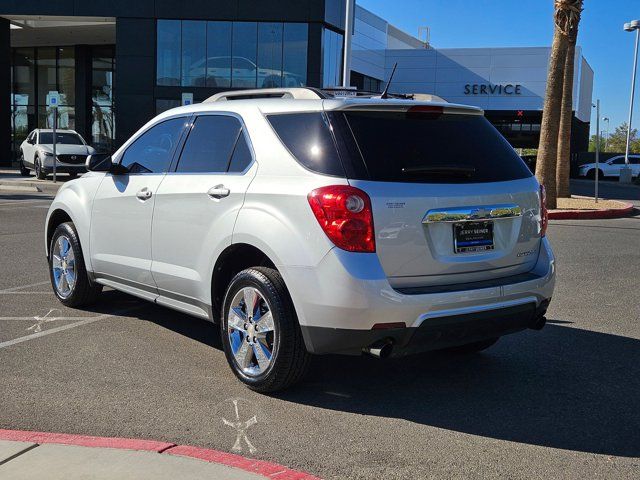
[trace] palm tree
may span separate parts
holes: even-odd
[[[573,86],[575,55],[575,50],[579,24],[582,8],[583,0],[573,0],[565,17],[568,43],[565,61],[564,70],[563,89],[559,130],[556,177],[556,183],[557,197],[562,198],[566,198],[570,197],[570,157],[571,135],[573,92]]]
[[[554,19],[555,23],[554,36],[551,51],[545,96],[538,154],[536,166],[536,175],[539,181],[546,189],[547,206],[552,209],[557,207],[556,184],[556,167],[558,147],[558,138],[564,76],[564,67],[568,45],[567,28],[567,14],[570,10],[575,0],[555,0],[555,6]]]

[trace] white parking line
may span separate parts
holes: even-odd
[[[25,285],[3,289],[0,290],[0,294],[12,293],[21,290],[29,288],[43,285],[48,284],[51,282],[49,281],[43,281],[41,282]],[[33,293],[31,292],[26,292],[29,293]]]
[[[80,326],[85,325],[109,318],[118,315],[122,315],[142,306],[135,306],[111,313],[101,315],[94,317],[86,318],[82,320],[69,324],[42,331],[0,343],[0,349],[1,349],[34,339]],[[33,321],[36,317],[0,317],[0,320],[5,319],[18,319],[22,320],[29,319]],[[60,317],[55,320],[72,320],[79,317]]]

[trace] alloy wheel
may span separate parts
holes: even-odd
[[[73,292],[75,287],[77,276],[77,272],[74,252],[68,237],[64,235],[60,235],[55,242],[53,246],[51,267],[53,274],[55,287],[59,296],[63,298],[68,298]]]
[[[257,376],[263,374],[271,365],[275,348],[275,326],[271,309],[267,301],[255,287],[244,287],[235,294],[228,313],[227,333],[232,353],[237,366],[246,376]]]

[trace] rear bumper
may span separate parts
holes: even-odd
[[[294,302],[307,349],[313,353],[359,353],[365,347],[390,335],[400,347],[408,346],[423,335],[433,336],[433,346],[422,350],[436,349],[451,344],[444,339],[451,336],[461,336],[461,344],[475,341],[480,334],[484,338],[502,335],[533,326],[541,311],[545,310],[552,296],[555,283],[555,259],[546,237],[542,242],[537,262],[532,270],[525,274],[472,284],[444,286],[439,288],[397,290],[391,287],[375,254],[352,254],[333,248],[316,267],[284,267],[282,272]],[[400,323],[404,325],[398,332],[373,328],[386,323]],[[479,332],[473,332],[467,322],[482,324]],[[493,326],[492,318],[498,319],[498,332]]]
[[[459,315],[435,318],[416,327],[381,330],[363,330],[335,329],[319,327],[302,327],[303,334],[311,340],[314,353],[325,353],[329,352],[358,355],[366,347],[380,346],[389,342],[393,347],[391,356],[400,356],[452,347],[498,337],[530,328],[541,329],[546,321],[544,317],[549,303],[548,299],[537,306],[535,302],[524,303],[502,308]]]

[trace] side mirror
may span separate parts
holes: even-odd
[[[107,172],[111,170],[112,163],[110,155],[106,154],[93,154],[88,156],[87,156],[85,164],[87,171]]]

